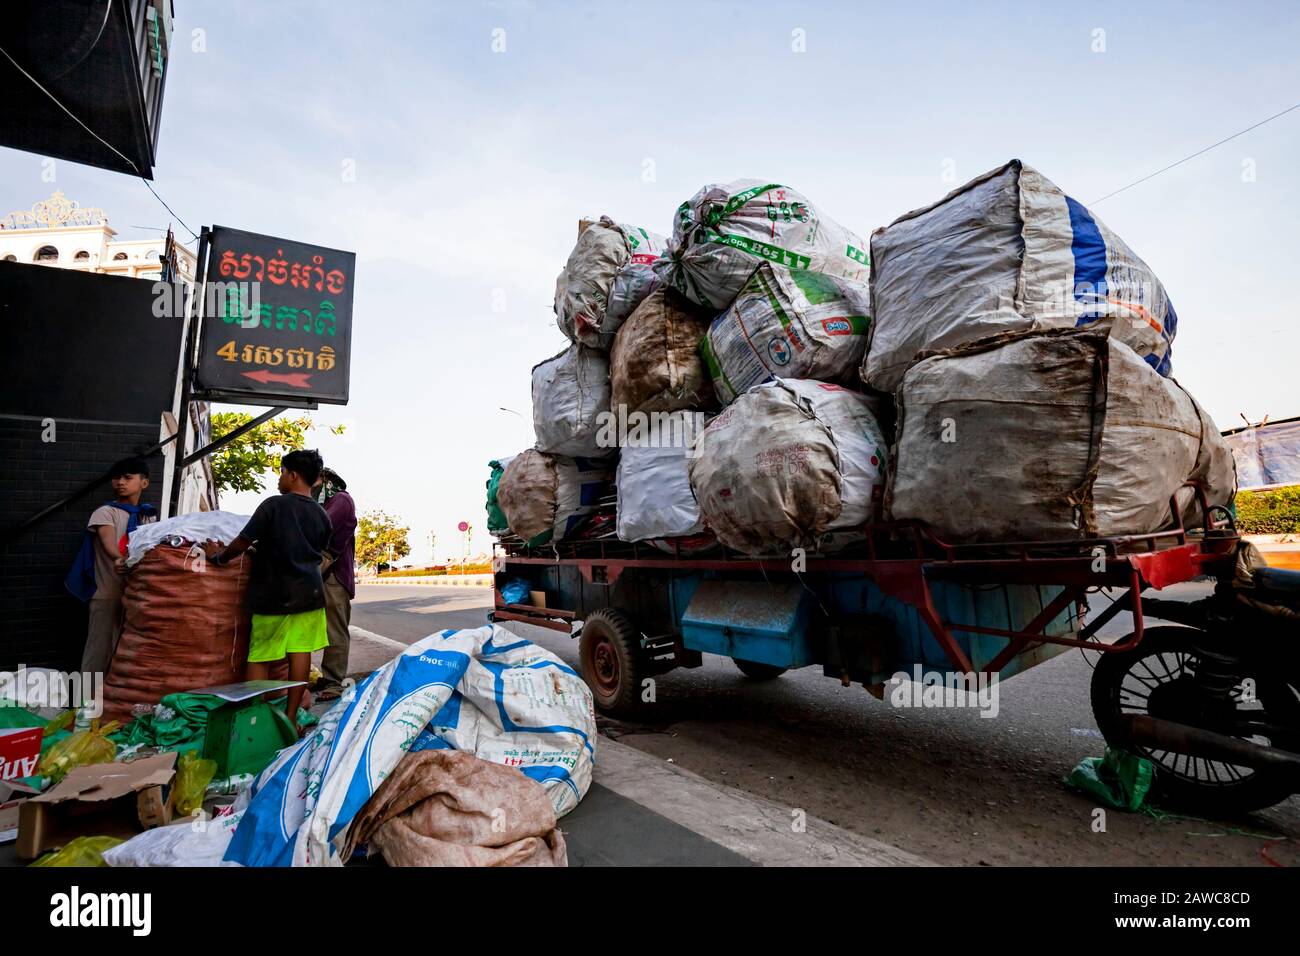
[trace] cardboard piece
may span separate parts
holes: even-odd
[[[43,737],[43,727],[26,728],[0,729],[0,780],[6,780],[30,777],[36,775]]]
[[[546,591],[531,590],[529,593],[530,597],[530,606],[543,608],[547,607],[546,600]]]
[[[167,824],[171,820],[170,787],[175,775],[176,753],[170,752],[128,763],[107,763],[74,768],[58,785],[19,804],[19,830],[16,851],[19,857],[31,859],[50,849],[59,847],[79,836],[111,836],[128,838],[144,830]]]
[[[17,838],[20,804],[29,797],[37,795],[40,791],[31,787],[11,781],[0,781],[0,844],[11,842]]]

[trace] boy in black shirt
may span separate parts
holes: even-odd
[[[324,588],[320,569],[322,556],[331,538],[331,524],[323,508],[310,495],[324,463],[315,450],[298,450],[283,456],[278,486],[280,494],[261,503],[239,536],[224,549],[214,548],[209,560],[222,566],[255,544],[246,602],[252,618],[247,674],[249,680],[268,679],[270,664],[288,657],[290,681],[307,681],[312,652],[328,646]],[[301,685],[288,691],[287,711],[294,725],[304,689]]]

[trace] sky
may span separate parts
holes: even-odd
[[[552,310],[555,279],[573,244],[579,219],[603,214],[668,235],[676,207],[706,183],[750,177],[788,185],[806,194],[822,212],[863,236],[1011,158],[1021,158],[1085,205],[1300,101],[1300,3],[872,3],[660,2],[645,4],[562,2],[260,2],[175,0],[176,32],[163,109],[154,187],[191,228],[216,224],[357,252],[350,405],[321,407],[312,441],[348,483],[360,510],[385,509],[411,526],[412,561],[428,561],[433,533],[439,561],[465,551],[457,522],[471,522],[473,553],[489,549],[483,510],[488,460],[532,446],[530,368],[567,347]],[[1179,313],[1173,373],[1223,427],[1300,414],[1300,324],[1291,294],[1300,224],[1300,109],[1091,207],[1162,279]],[[0,212],[27,208],[57,188],[83,205],[103,207],[121,238],[146,238],[174,221],[136,178],[59,161],[49,184],[39,156],[0,147]],[[226,495],[222,508],[249,514],[258,495]]]

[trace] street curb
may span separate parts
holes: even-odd
[[[394,648],[400,653],[404,652],[411,646],[401,642],[362,628],[356,625],[349,625],[349,633],[351,640],[363,640]]]
[[[931,866],[938,865],[915,854],[854,833],[809,814],[803,817],[804,831],[795,833],[796,809],[716,783],[629,746],[602,736],[598,743],[594,779],[604,787],[762,866]]]

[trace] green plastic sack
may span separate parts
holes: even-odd
[[[197,749],[201,749],[210,712],[226,702],[220,698],[212,695],[179,692],[163,696],[158,707],[132,721],[114,736],[115,741],[122,746],[138,744],[163,750],[177,750],[186,745],[195,744]]]
[[[486,506],[488,531],[493,534],[508,531],[508,523],[504,514],[497,502],[497,493],[499,484],[505,468],[496,459],[488,463],[492,471],[486,485],[487,489],[487,497]]]
[[[1154,774],[1154,766],[1150,760],[1116,748],[1107,747],[1103,756],[1086,758],[1073,769],[1066,781],[1068,785],[1093,796],[1111,808],[1134,812],[1141,807],[1150,789]]]
[[[42,757],[38,766],[40,775],[50,778],[52,783],[58,783],[75,767],[112,762],[116,756],[116,744],[107,737],[118,726],[115,720],[105,725],[74,733],[52,746]]]
[[[217,768],[216,760],[202,759],[192,752],[186,752],[181,754],[178,760],[174,789],[175,812],[179,816],[189,816],[202,805],[208,785],[215,775]]]
[[[18,706],[0,706],[0,730],[23,729],[47,726],[48,722],[33,712]]]
[[[82,836],[74,839],[62,848],[43,855],[28,866],[35,867],[104,867],[108,865],[102,857],[103,852],[124,842],[122,839],[106,836]]]

